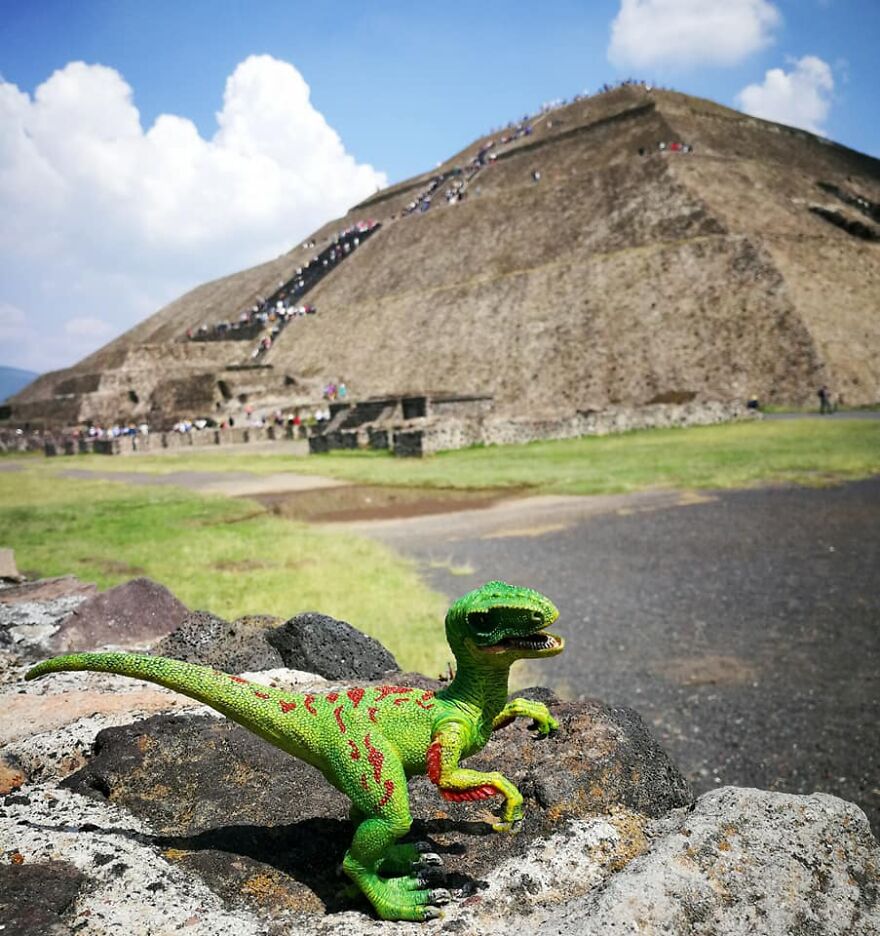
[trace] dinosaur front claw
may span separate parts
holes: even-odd
[[[497,832],[501,832],[511,834],[516,834],[521,830],[522,824],[522,817],[507,821],[503,821],[493,824],[492,829]]]
[[[547,737],[551,732],[555,732],[559,730],[560,725],[558,721],[548,714],[545,718],[535,718],[530,726],[531,729],[536,731],[540,737]]]

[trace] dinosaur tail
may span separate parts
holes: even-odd
[[[32,680],[54,672],[87,670],[112,673],[145,680],[163,686],[206,704],[274,744],[285,747],[278,730],[278,691],[245,681],[209,667],[152,655],[116,652],[96,653],[88,652],[59,656],[40,663],[26,672],[25,679]]]

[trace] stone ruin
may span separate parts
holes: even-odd
[[[542,417],[530,416],[493,416],[494,399],[487,395],[401,395],[370,399],[356,403],[335,403],[330,406],[331,418],[324,428],[315,431],[309,438],[310,453],[357,449],[390,450],[397,456],[421,456],[478,445],[510,445],[542,440],[557,440],[630,431],[639,429],[683,427],[760,418],[760,414],[741,402],[703,402],[655,403],[638,407],[612,406],[599,410],[581,410]]]

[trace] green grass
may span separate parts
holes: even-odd
[[[422,585],[413,566],[374,542],[344,534],[327,532],[267,515],[255,502],[189,494],[176,488],[136,487],[115,483],[57,478],[53,472],[30,470],[30,460],[25,471],[0,473],[0,544],[13,547],[20,569],[46,576],[73,573],[104,588],[143,574],[165,585],[192,609],[206,609],[226,618],[255,613],[272,614],[284,619],[302,610],[318,610],[346,620],[380,640],[394,653],[402,667],[435,674],[445,670],[449,655],[442,629],[445,600]]]
[[[160,474],[183,470],[248,471],[263,475],[282,471],[322,475],[361,483],[454,488],[528,487],[544,493],[589,494],[624,492],[650,488],[729,488],[771,483],[825,484],[880,474],[880,421],[836,421],[815,419],[755,422],[695,428],[641,431],[619,435],[448,452],[422,459],[401,459],[379,452],[337,452],[319,456],[256,454],[243,450],[110,459],[94,456],[52,460],[45,469],[53,472],[68,466],[115,471],[143,471]]]
[[[835,421],[820,419],[739,424],[678,430],[658,430],[605,437],[464,450],[419,460],[395,458],[381,453],[349,452],[312,457],[252,453],[244,446],[236,450],[122,458],[79,456],[73,458],[5,460],[5,467],[22,466],[20,471],[0,471],[0,545],[14,547],[20,568],[43,575],[74,573],[105,588],[142,573],[166,585],[191,608],[203,608],[228,618],[263,612],[285,618],[301,610],[314,609],[345,619],[390,647],[403,667],[438,674],[449,658],[442,632],[443,599],[423,586],[414,567],[375,542],[267,515],[256,502],[195,495],[177,488],[64,478],[64,468],[157,473],[187,470],[224,472],[246,470],[262,475],[285,471],[324,475],[362,483],[459,488],[529,488],[537,492],[575,494],[623,492],[649,488],[728,488],[780,482],[819,485],[880,474],[880,421]],[[470,571],[453,567],[452,574]]]

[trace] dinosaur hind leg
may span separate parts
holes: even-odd
[[[344,764],[346,777],[354,780],[347,786],[354,805],[363,817],[356,829],[352,843],[343,860],[343,869],[360,889],[382,919],[420,921],[440,916],[439,910],[433,905],[448,901],[447,891],[430,888],[418,872],[411,872],[398,877],[385,877],[380,874],[384,862],[396,869],[400,865],[401,847],[396,843],[410,830],[411,822],[405,773],[397,755],[382,737],[367,735],[364,744],[365,757]]]

